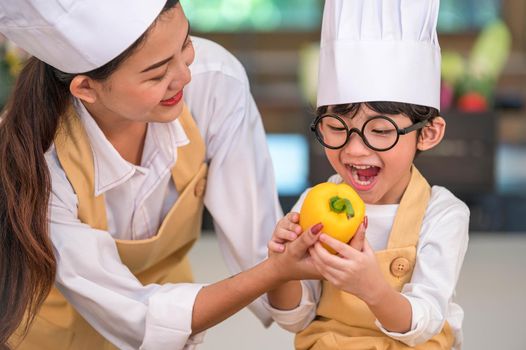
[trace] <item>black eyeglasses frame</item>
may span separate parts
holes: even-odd
[[[339,149],[345,147],[349,141],[353,132],[359,135],[366,145],[372,150],[380,152],[387,151],[395,147],[398,142],[401,135],[405,135],[413,131],[423,128],[430,121],[428,119],[415,123],[408,127],[400,129],[394,120],[386,116],[380,115],[371,118],[366,121],[360,130],[357,128],[349,128],[343,119],[339,115],[332,113],[326,113],[315,118],[311,123],[310,128],[318,141],[323,146],[330,149]],[[363,133],[367,124],[371,121],[377,119],[384,119],[393,124],[397,133],[396,141],[389,147],[380,149],[373,146],[368,142]],[[326,117],[333,117],[339,120],[345,127],[347,135],[345,142],[339,146],[332,146],[325,144],[322,137],[319,134],[316,127],[320,120]]]

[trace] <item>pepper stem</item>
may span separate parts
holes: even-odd
[[[354,210],[350,201],[346,198],[342,198],[338,196],[334,196],[329,199],[329,204],[330,210],[334,212],[339,213],[345,212],[348,220],[355,216],[354,215]]]

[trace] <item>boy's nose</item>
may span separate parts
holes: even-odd
[[[344,147],[343,151],[347,154],[353,156],[361,156],[368,155],[371,151],[365,143],[360,135],[356,132],[352,132],[349,138],[347,143]]]

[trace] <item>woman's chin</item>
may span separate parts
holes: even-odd
[[[151,122],[166,123],[172,122],[175,120],[180,117],[181,113],[182,115],[183,108],[182,104],[179,104],[169,108],[169,110],[164,110],[158,111],[152,119]]]

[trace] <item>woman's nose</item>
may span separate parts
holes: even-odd
[[[173,70],[173,72],[169,86],[170,90],[178,91],[182,89],[186,85],[190,82],[191,78],[191,74],[188,65],[182,62],[177,63],[177,67]]]

